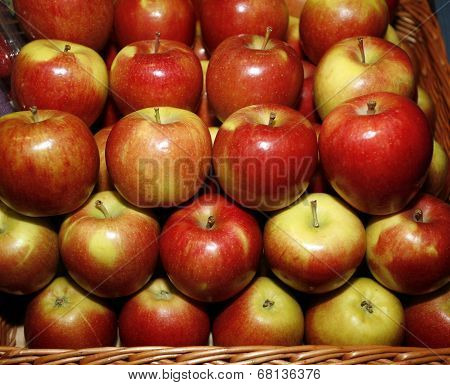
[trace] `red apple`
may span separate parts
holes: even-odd
[[[306,0],[286,0],[286,4],[287,4],[290,16],[300,18],[303,9],[306,2]]]
[[[0,32],[0,78],[8,78],[11,73],[15,55],[16,55],[10,44],[4,36]]]
[[[448,156],[446,152],[440,144],[434,139],[433,151],[433,155],[428,173],[427,178],[424,185],[424,191],[435,196],[442,197],[445,201],[447,192],[446,190],[448,176],[449,174],[449,161]]]
[[[226,193],[243,206],[258,210],[269,211],[277,210],[285,207],[297,200],[307,188],[309,181],[315,170],[317,161],[317,142],[316,135],[309,121],[297,111],[284,106],[267,104],[243,108],[232,115],[224,122],[217,135],[214,145],[213,154],[214,168],[220,184]]]
[[[304,323],[303,313],[300,306],[292,296],[271,279],[266,277],[259,277],[242,293],[222,310],[214,321],[213,326],[213,335],[214,345],[221,346],[240,346],[255,345],[288,346],[299,345],[303,339]]]
[[[419,346],[429,348],[448,348],[450,345],[450,293],[449,286],[435,293],[424,296],[414,298],[405,308],[406,345],[411,346]]]
[[[263,1],[245,0],[203,0],[201,4],[200,18],[203,40],[208,51],[212,53],[220,43],[229,37],[241,34],[245,34],[264,35],[267,26],[271,26],[273,30],[273,37],[280,40],[284,40],[288,25],[289,14],[286,4],[284,0],[267,0]]]
[[[202,60],[201,63],[203,74],[203,89],[199,105],[196,113],[203,121],[208,127],[213,127],[220,123],[218,121],[213,110],[212,109],[208,100],[206,88],[206,77],[207,71],[209,64],[209,60]]]
[[[94,138],[88,127],[76,116],[64,112],[47,110],[33,110],[33,112],[18,112],[3,116],[0,120],[0,152],[2,156],[3,165],[0,169],[0,199],[15,211],[28,216],[54,216],[68,213],[78,208],[87,200],[93,189],[97,180],[99,167],[99,154]]]
[[[115,101],[121,112],[126,115],[137,110],[149,107],[164,106],[175,107],[195,111],[198,105],[202,89],[202,70],[200,62],[191,49],[179,42],[164,40],[159,40],[158,35],[155,40],[137,42],[127,46],[121,50],[112,64],[110,76],[111,91]]]
[[[59,235],[59,243],[62,259],[71,277],[82,287],[86,290],[102,297],[119,297],[129,295],[139,290],[148,282],[155,268],[158,254],[158,238],[160,230],[158,222],[154,219],[150,212],[137,209],[126,203],[116,192],[105,191],[93,195],[83,207],[66,218],[61,227]]]
[[[200,22],[198,20],[196,23],[196,32],[193,49],[194,52],[199,59],[200,60],[209,60],[209,57],[205,47],[204,46],[203,40],[201,32]]]
[[[304,74],[305,78],[303,84],[299,102],[298,109],[311,123],[316,123],[320,122],[320,118],[315,106],[314,95],[314,80],[315,66],[310,63],[306,61],[302,61],[303,65]]]
[[[265,225],[264,234],[264,245],[265,255],[270,266],[275,275],[288,285],[302,292],[315,293],[324,293],[335,289],[343,285],[353,274],[363,259],[366,251],[366,236],[364,226],[358,217],[343,203],[330,195],[318,193],[306,196],[293,205],[271,217]]]
[[[119,330],[121,343],[125,346],[184,346],[207,345],[210,332],[210,323],[208,313],[200,306],[177,291],[167,279],[159,278],[154,280],[145,288],[129,300],[122,309],[119,320]]]
[[[270,39],[270,28],[265,37],[254,35],[243,35],[230,37],[219,46],[211,57],[206,80],[208,99],[213,110],[222,122],[235,111],[247,106],[266,103],[280,104],[296,108],[303,81],[303,70],[297,53],[286,43],[276,39]]]
[[[113,128],[108,139],[106,147],[106,160],[109,173],[116,188],[124,198],[134,205],[140,207],[175,206],[191,198],[201,187],[210,169],[211,145],[211,139],[208,129],[204,124],[201,119],[191,112],[169,107],[141,110],[127,116],[117,123]]]
[[[186,207],[174,213],[165,224],[160,239],[160,253],[163,266],[170,279],[177,289],[186,295],[200,301],[213,302],[222,301],[231,297],[241,291],[252,279],[256,272],[262,250],[262,235],[257,222],[252,216],[220,195],[212,194],[205,194]]]
[[[32,219],[21,215],[8,208],[0,201],[0,291],[15,294],[28,294],[41,289],[47,285],[55,275],[59,258],[57,234],[46,220],[40,219]]]
[[[115,32],[120,46],[122,47],[139,41],[153,39],[156,33],[159,32],[162,38],[168,40],[174,40],[185,44],[191,46],[194,40],[195,30],[195,14],[193,6],[190,0],[117,0],[115,5],[114,22]]]
[[[63,277],[59,277],[30,302],[26,310],[24,331],[28,347],[35,349],[74,349],[97,348],[105,346],[113,346],[117,337],[116,318],[114,312],[82,290],[75,284]]]
[[[322,124],[319,140],[320,161],[326,176],[332,186],[340,196],[354,207],[363,212],[375,215],[392,214],[404,208],[419,191],[425,180],[432,156],[433,144],[432,135],[425,116],[418,106],[406,97],[389,93],[375,93],[353,99],[339,106],[329,114]]]
[[[334,345],[343,346],[366,345],[399,345],[403,342],[404,330],[404,311],[401,303],[393,294],[369,278],[358,278],[351,281],[345,286],[320,298],[307,310],[305,320],[305,334],[307,343],[314,345]]]
[[[58,39],[80,44],[91,48],[98,51],[102,49],[108,40],[113,24],[113,2],[110,0],[32,0],[13,0],[14,9],[21,26],[30,39]]]
[[[389,22],[389,10],[384,0],[308,0],[302,11],[300,23],[300,35],[303,49],[306,54],[312,63],[317,64],[328,49],[343,39],[360,36],[368,36],[383,37]]]
[[[391,92],[414,99],[416,94],[416,85],[414,71],[411,61],[405,51],[393,44],[383,39],[374,37],[361,37],[359,38],[351,38],[341,41],[328,50],[321,60],[317,67],[315,74],[314,90],[315,102],[320,116],[322,120],[336,107],[346,101],[356,97],[376,92]]]
[[[379,282],[390,289],[399,292],[412,295],[423,294],[436,290],[449,282],[450,276],[450,239],[447,234],[450,227],[450,205],[430,195],[425,195],[420,196],[404,210],[396,214],[383,217],[374,217],[367,228],[367,262],[372,273]]]
[[[100,160],[100,165],[98,179],[96,187],[96,191],[100,192],[103,191],[110,191],[114,190],[114,185],[109,175],[107,168],[105,157],[105,153],[106,143],[110,133],[112,129],[112,126],[110,126],[102,129],[96,133],[94,137],[98,148]]]
[[[397,7],[398,7],[399,1],[400,0],[385,0],[388,7],[390,20],[392,21],[394,19]]]
[[[108,73],[104,62],[98,54],[89,48],[76,44],[55,40],[36,40],[23,47],[16,59],[11,78],[12,94],[18,105],[23,109],[27,109],[33,106],[43,109],[50,109],[68,112],[81,118],[88,126],[92,125],[102,112],[108,93]]]

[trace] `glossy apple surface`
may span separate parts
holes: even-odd
[[[72,278],[82,287],[86,290],[102,297],[120,297],[132,294],[140,289],[147,283],[154,271],[156,265],[158,253],[158,238],[160,230],[159,224],[150,212],[137,209],[128,204],[115,192],[105,191],[93,195],[83,207],[69,216],[62,224],[59,235],[59,247],[63,262]]]
[[[188,206],[172,214],[163,229],[160,239],[160,251],[161,259],[164,269],[175,286],[186,295],[199,301],[212,302],[222,301],[231,297],[243,289],[252,279],[255,275],[262,251],[262,235],[257,221],[248,213],[223,197],[215,194],[205,194]]]
[[[2,156],[3,166],[0,170],[0,199],[11,208],[24,215],[31,216],[54,216],[68,213],[78,208],[87,200],[93,189],[97,180],[99,167],[99,154],[94,138],[88,127],[76,116],[63,112],[48,110],[39,110],[34,114],[30,112],[18,112],[0,117],[0,152]],[[14,137],[14,145],[10,144]]]
[[[223,122],[227,117],[241,108],[256,104],[271,103],[296,107],[303,82],[303,71],[299,57],[295,50],[286,43],[276,39],[265,40],[264,36],[252,35],[242,35],[229,38],[220,45],[211,57],[208,69],[206,82],[208,99],[218,118]]]
[[[267,260],[272,270],[279,279],[299,291],[310,293],[324,293],[335,289],[343,285],[353,274],[363,259],[366,251],[366,236],[364,226],[358,217],[342,202],[330,195],[324,194],[310,194],[300,200],[295,204],[272,216],[265,225],[264,234],[264,249]]]
[[[200,62],[191,49],[182,43],[172,41],[155,39],[133,43],[122,49],[115,59],[111,67],[110,80],[111,92],[118,107],[123,114],[128,114],[147,107],[168,106],[195,111],[198,105],[202,89],[202,70]]]
[[[162,39],[178,41],[187,45],[191,46],[194,40],[195,30],[195,15],[194,8],[190,0],[117,0],[115,4],[114,21],[114,27],[118,42],[121,47],[140,41],[153,39],[156,32],[160,32]]]
[[[215,346],[236,346],[259,345],[286,346],[299,345],[302,341],[304,329],[304,321],[302,309],[294,298],[274,281],[266,277],[259,277],[249,287],[222,310],[214,321],[213,326],[213,340]]]
[[[0,291],[15,294],[28,294],[36,291],[47,285],[55,275],[59,258],[57,234],[47,221],[42,219],[32,219],[21,215],[10,209],[0,202]]]
[[[399,292],[413,295],[424,294],[436,290],[450,281],[450,239],[447,234],[450,227],[450,205],[430,195],[422,195],[404,210],[399,213],[385,217],[374,217],[367,228],[367,262],[372,273],[379,282],[390,289]]]
[[[97,132],[94,136],[99,152],[100,164],[98,179],[95,190],[98,192],[105,191],[110,191],[114,190],[114,185],[109,175],[107,168],[105,157],[105,153],[106,143],[110,133],[112,129],[112,125],[104,128]]]
[[[403,342],[404,330],[404,311],[401,303],[394,295],[374,281],[368,278],[358,278],[350,281],[347,285],[320,298],[307,310],[305,320],[305,335],[307,344],[348,346],[359,345],[399,345]]]
[[[84,291],[71,281],[63,277],[58,277],[52,283],[30,302],[27,308],[25,318],[25,337],[29,348],[44,349],[79,349],[110,346],[114,346],[117,334],[115,313],[110,309]]]
[[[272,211],[284,208],[299,198],[306,189],[317,165],[317,142],[316,135],[310,123],[298,112],[285,106],[266,104],[244,108],[231,115],[220,128],[214,143],[213,154],[214,169],[221,186],[227,194],[243,206],[257,210]]]
[[[82,119],[90,127],[100,115],[105,104],[108,93],[108,73],[103,59],[92,49],[76,44],[58,40],[36,40],[25,45],[17,56],[11,77],[12,95],[21,109],[28,109],[34,106],[40,109],[48,109],[64,111],[75,115]]]
[[[209,64],[209,60],[202,60],[201,63],[203,74],[203,88],[201,97],[199,105],[197,109],[196,113],[203,121],[208,127],[213,127],[220,123],[217,119],[214,112],[211,107],[208,98],[206,88],[206,77],[207,71]]]
[[[450,346],[450,292],[449,287],[447,287],[430,295],[415,297],[405,308],[406,346],[418,346],[430,348],[446,348]]]
[[[440,144],[434,139],[433,150],[433,154],[430,166],[428,173],[427,178],[424,185],[424,191],[430,194],[440,197],[443,195],[445,199],[447,185],[447,181],[449,173],[449,162],[448,155]]]
[[[319,140],[320,161],[326,176],[332,186],[340,196],[354,207],[363,212],[375,215],[388,215],[403,209],[419,191],[425,180],[432,156],[433,144],[432,136],[425,116],[413,101],[405,97],[389,93],[374,93],[351,100],[338,107],[327,116],[322,125]]]
[[[337,2],[334,0],[308,0],[303,9],[301,14],[300,25],[300,33],[303,49],[306,54],[313,64],[317,64],[329,48],[340,41],[347,38],[361,36],[370,36],[383,37],[389,21],[389,15],[387,6],[384,0],[341,0]]]
[[[339,42],[326,52],[316,69],[314,87],[315,102],[320,116],[323,119],[336,107],[346,101],[355,97],[377,92],[391,92],[414,99],[416,92],[416,87],[414,71],[411,61],[405,51],[384,39],[373,37],[365,37],[360,40],[356,38],[350,38]],[[362,44],[364,52],[364,57],[360,49]]]
[[[182,294],[166,279],[160,278],[150,281],[150,284],[124,304],[119,319],[119,330],[121,342],[124,346],[186,346],[207,345],[210,332],[210,323],[208,314],[205,309]]]
[[[306,0],[285,0],[286,4],[287,4],[290,16],[297,17],[298,19],[301,15],[303,9],[306,2]]]
[[[177,205],[190,199],[200,188],[209,172],[211,153],[211,138],[208,129],[199,117],[189,111],[168,107],[160,107],[157,111],[153,108],[138,111],[125,117],[114,126],[107,141],[106,150],[106,157],[107,167],[115,187],[124,198],[134,205],[140,207],[169,207]]]
[[[86,46],[98,51],[104,47],[107,41],[113,26],[113,2],[110,0],[60,0],[56,1],[52,0],[13,0],[14,9],[16,14],[19,15],[18,20],[22,28],[30,39],[57,39],[64,40]]]
[[[320,117],[318,113],[315,105],[314,92],[314,76],[316,67],[312,64],[306,61],[302,61],[304,73],[304,80],[300,97],[298,107],[299,112],[303,114],[311,123],[320,123]]]
[[[284,0],[267,0],[263,1],[245,0],[203,0],[201,4],[200,17],[203,40],[208,51],[211,53],[219,46],[219,44],[229,37],[241,34],[247,34],[264,35],[266,27],[270,26],[273,30],[273,37],[277,39],[283,40],[287,31],[289,14]]]

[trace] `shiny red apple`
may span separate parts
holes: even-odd
[[[316,67],[312,64],[307,61],[302,61],[304,74],[304,80],[301,93],[299,102],[298,109],[311,123],[318,123],[321,121],[317,110],[315,106],[314,93],[314,76]]]

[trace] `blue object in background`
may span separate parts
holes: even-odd
[[[434,12],[438,11],[436,15],[440,25],[446,46],[447,60],[449,60],[450,54],[450,0],[431,0],[430,2]]]

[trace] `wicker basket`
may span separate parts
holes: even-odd
[[[8,324],[1,316],[6,305],[0,301],[0,364],[229,364],[346,364],[450,364],[450,348],[432,350],[428,349],[407,347],[365,346],[342,347],[332,346],[303,346],[281,347],[259,346],[225,348],[209,346],[175,348],[157,347],[123,348],[119,347],[84,349],[80,350],[39,350],[16,347],[17,326]],[[450,89],[449,82],[449,67],[446,57],[444,42],[437,22],[432,14],[427,0],[401,0],[395,24],[400,37],[409,43],[420,60],[420,83],[428,92],[435,103],[437,115],[436,138],[450,154],[450,140],[448,130]]]

